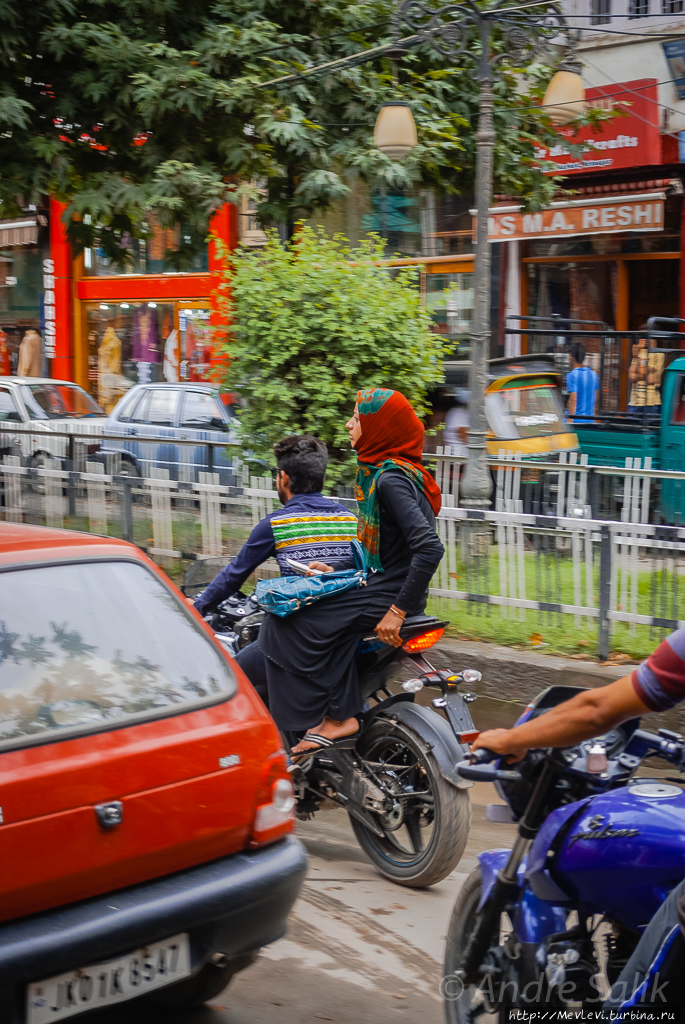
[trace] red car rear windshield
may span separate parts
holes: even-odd
[[[113,561],[59,565],[7,571],[0,574],[0,749],[60,739],[64,735],[121,726],[137,720],[160,717],[230,697],[235,691],[235,679],[226,661],[154,573],[135,562]]]

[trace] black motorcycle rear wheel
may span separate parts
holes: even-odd
[[[457,789],[443,777],[435,760],[418,734],[410,727],[389,721],[381,714],[372,723],[356,748],[365,762],[365,772],[387,795],[387,805],[385,813],[373,815],[385,833],[382,839],[354,817],[350,815],[351,824],[360,846],[382,874],[395,882],[411,887],[424,887],[437,883],[450,874],[463,855],[470,828],[470,804],[467,790]]]

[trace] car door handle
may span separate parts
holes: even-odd
[[[138,431],[134,428],[130,428],[126,431],[128,435],[137,436]]]

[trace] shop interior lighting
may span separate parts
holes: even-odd
[[[105,310],[105,312],[109,308],[107,304],[101,303],[99,307],[101,310]]]
[[[127,309],[129,308],[129,304],[125,302],[121,302],[123,303],[120,303],[120,308],[123,309]]]
[[[147,304],[149,308],[157,308],[157,303],[155,302],[148,302],[148,304]]]

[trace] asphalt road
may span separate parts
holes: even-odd
[[[308,848],[310,860],[308,876],[285,938],[263,950],[255,964],[235,978],[223,993],[202,1010],[184,1013],[139,1011],[131,1003],[103,1013],[74,1018],[86,1024],[317,1024],[323,1020],[344,1024],[441,1024],[443,1017],[439,988],[446,931],[456,896],[468,873],[476,866],[476,854],[488,848],[510,846],[516,826],[492,824],[485,820],[485,804],[499,801],[490,785],[478,784],[470,790],[472,801],[472,826],[467,850],[456,870],[440,884],[421,891],[396,885],[381,878],[357,846],[345,812],[337,810],[320,813],[311,821],[298,824],[298,835]]]

